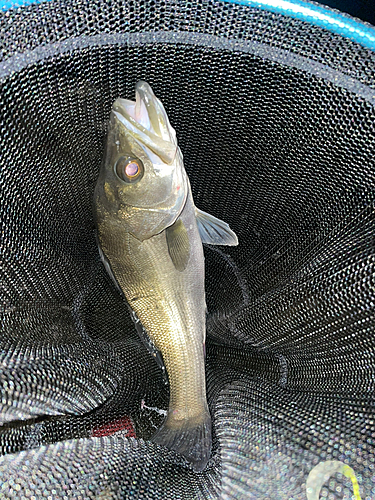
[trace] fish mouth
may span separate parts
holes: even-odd
[[[147,147],[165,163],[171,165],[174,161],[176,157],[178,149],[175,130],[170,125],[164,106],[154,94],[150,86],[145,81],[139,81],[136,85],[136,102],[120,98],[115,101],[112,108],[113,118],[119,122],[124,128],[126,133],[132,136],[139,144]]]

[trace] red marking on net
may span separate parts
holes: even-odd
[[[109,436],[115,433],[123,430],[127,431],[126,437],[136,437],[135,429],[131,420],[129,417],[125,416],[124,418],[118,419],[106,424],[100,426],[93,429],[91,437],[100,437]]]

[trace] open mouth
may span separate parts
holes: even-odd
[[[160,158],[165,164],[172,164],[176,156],[177,150],[177,146],[175,133],[170,125],[164,109],[160,101],[156,98],[148,84],[144,82],[138,82],[136,89],[136,102],[119,98],[113,103],[113,113],[118,122],[123,125],[126,134],[131,135],[141,146],[145,146]]]

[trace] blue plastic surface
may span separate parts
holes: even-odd
[[[326,29],[330,31],[353,40],[365,47],[375,51],[375,28],[374,28],[354,19],[340,13],[329,10],[319,5],[300,0],[223,0],[224,2],[255,7],[302,20],[309,23]],[[0,0],[0,10],[6,11],[10,9],[51,0]]]
[[[298,19],[323,28],[347,38],[351,39],[365,47],[370,49],[375,50],[375,28],[374,28],[343,14],[327,9],[322,6],[299,0],[222,0],[228,3],[232,3],[260,8],[266,10]]]
[[[0,10],[5,11],[9,10],[9,9],[21,7],[26,6],[32,4],[36,4],[41,3],[45,1],[51,1],[49,0],[0,0]]]

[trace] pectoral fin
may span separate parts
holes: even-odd
[[[213,245],[221,245],[234,246],[238,245],[238,240],[236,234],[232,231],[227,223],[215,217],[196,208],[195,207],[197,225],[202,242]]]
[[[188,233],[184,224],[181,219],[177,219],[177,221],[171,226],[166,229],[166,239],[168,247],[169,254],[173,263],[175,267],[178,271],[183,271],[186,267],[189,259],[190,253],[190,246]]]

